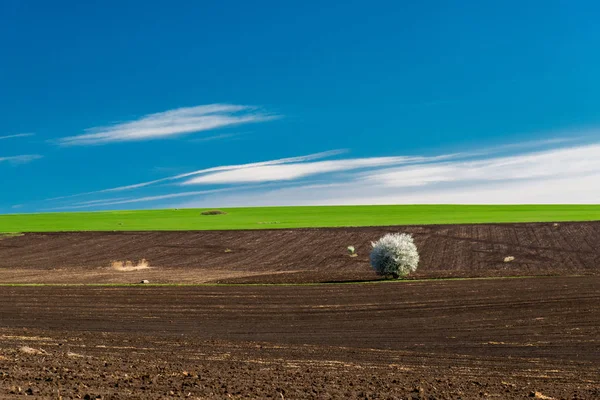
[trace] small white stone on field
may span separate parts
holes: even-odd
[[[355,251],[355,250],[354,246],[350,245],[352,246],[348,246],[347,248],[350,257],[357,257],[358,255]]]
[[[148,280],[143,280],[139,283],[142,284],[148,284],[151,282]]]
[[[504,258],[504,262],[506,263],[511,262],[515,260],[515,257],[513,256],[508,256]]]

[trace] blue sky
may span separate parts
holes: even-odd
[[[106,1],[102,2],[7,0],[0,2],[0,179],[0,213],[48,211],[258,205],[409,203],[600,203],[600,27],[596,20],[600,6],[594,1],[325,1]]]

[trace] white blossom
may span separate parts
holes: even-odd
[[[377,241],[372,243],[373,248],[370,255],[371,264],[377,274],[384,276],[392,276],[396,278],[404,277],[410,273],[416,271],[419,261],[419,256],[417,248],[411,235],[403,233],[395,233],[393,234],[387,234]]]

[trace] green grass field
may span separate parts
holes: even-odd
[[[73,213],[17,214],[0,215],[0,232],[100,231],[135,230],[226,230],[319,227],[363,226],[430,224],[489,223],[526,222],[585,221],[600,220],[600,205],[520,205],[516,206],[484,205],[392,205],[388,206],[334,206],[312,207],[267,207],[222,209],[227,215],[201,215],[201,209],[120,211]]]

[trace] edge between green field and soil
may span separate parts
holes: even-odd
[[[544,222],[576,222],[600,220],[600,205],[370,205],[368,206],[315,206],[220,208],[225,213],[214,215],[202,215],[207,209],[180,209],[80,212],[22,214],[10,214],[0,215],[0,232],[7,233],[88,231],[157,231],[244,230],[379,226],[494,223]]]

